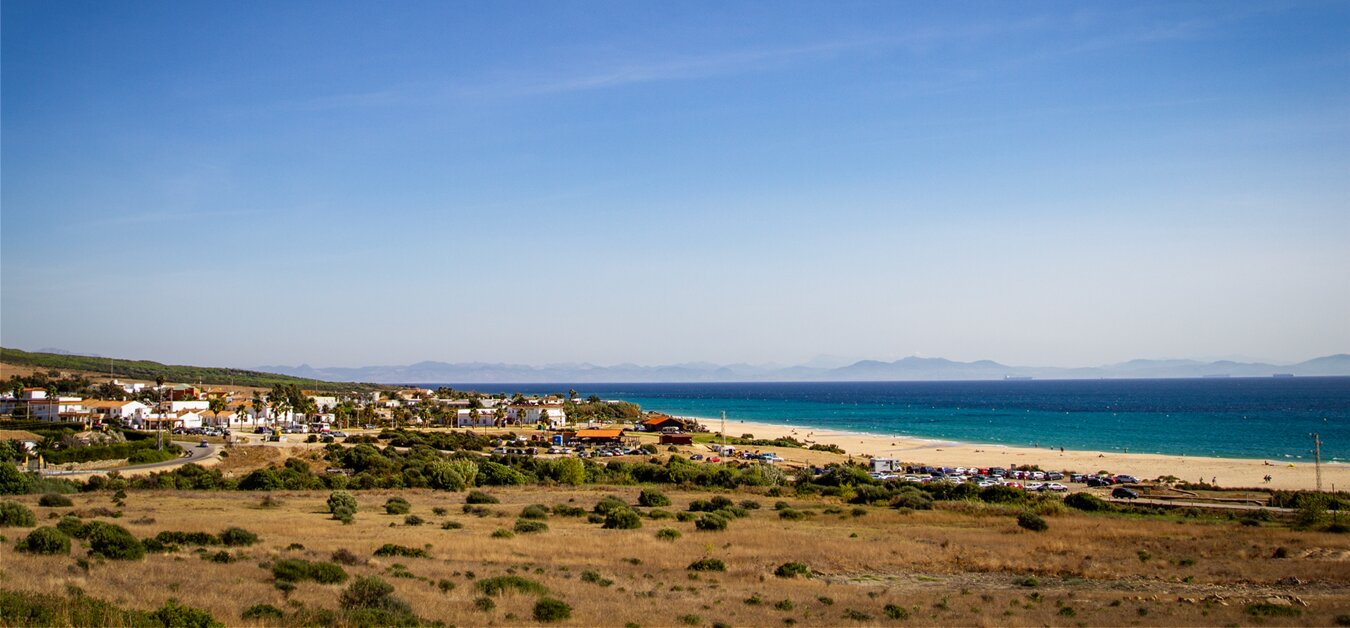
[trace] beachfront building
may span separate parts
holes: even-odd
[[[114,400],[86,400],[84,406],[87,411],[104,420],[119,420],[128,422],[146,415],[151,411],[150,406],[139,401],[131,400],[124,401]]]
[[[685,421],[669,415],[658,415],[641,422],[640,425],[644,431],[652,432],[673,431],[687,431],[687,426]]]
[[[30,415],[33,419],[52,422],[80,420],[86,414],[83,399],[74,397],[46,398],[45,393],[43,397],[29,401],[29,409]]]
[[[623,428],[613,428],[611,429],[584,429],[565,435],[568,442],[574,442],[595,445],[621,445],[623,441],[623,435],[625,431]]]
[[[544,423],[551,429],[558,429],[566,425],[567,418],[565,410],[562,404],[537,403],[526,403],[522,404],[513,404],[507,408],[507,419],[515,424],[526,425],[532,425]]]

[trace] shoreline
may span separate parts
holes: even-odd
[[[1294,462],[1276,459],[1230,458],[1108,451],[1024,447],[996,444],[982,444],[899,435],[892,436],[815,427],[738,420],[727,423],[727,437],[747,434],[766,439],[790,436],[807,444],[833,444],[854,457],[892,458],[903,464],[923,464],[935,466],[989,466],[1035,465],[1045,470],[1065,470],[1088,474],[1103,470],[1116,474],[1130,474],[1144,481],[1170,475],[1188,482],[1205,482],[1228,488],[1260,488],[1280,490],[1316,490],[1316,465],[1310,462]],[[1339,462],[1322,462],[1321,469],[1323,490],[1350,489],[1350,465]],[[681,418],[698,422],[712,433],[719,433],[721,420],[683,416]],[[792,449],[765,447],[786,456]]]

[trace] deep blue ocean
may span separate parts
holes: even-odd
[[[742,420],[962,442],[1076,449],[1312,461],[1313,432],[1321,435],[1323,461],[1350,462],[1350,377],[1301,377],[1128,380],[1041,380],[1019,381],[611,384],[449,384],[456,389],[528,394],[562,393],[574,387],[581,395],[630,401],[646,409],[707,419],[727,412],[729,434],[739,434],[734,422]]]

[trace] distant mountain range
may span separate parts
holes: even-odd
[[[453,363],[426,361],[410,365],[357,367],[261,366],[255,370],[310,379],[350,382],[390,383],[592,383],[762,381],[889,381],[982,380],[1016,378],[1071,379],[1126,378],[1271,377],[1275,375],[1314,376],[1350,376],[1350,354],[1337,354],[1288,365],[1237,362],[1225,360],[1208,362],[1178,359],[1160,360],[1141,359],[1110,365],[1077,368],[1010,366],[987,360],[961,362],[938,358],[909,357],[891,362],[864,360],[837,367],[826,367],[810,364],[789,367],[734,364],[689,363],[659,366],[645,366],[627,363],[610,366],[587,364],[553,364],[540,366],[500,363]]]

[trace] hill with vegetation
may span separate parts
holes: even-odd
[[[0,347],[0,363],[18,366],[98,373],[108,373],[111,362],[112,376],[120,378],[153,381],[159,376],[170,382],[263,387],[270,387],[276,384],[299,386],[306,389],[321,391],[373,390],[387,387],[373,384],[334,382],[240,369],[181,365],[169,365],[147,360],[134,360],[26,351]]]

